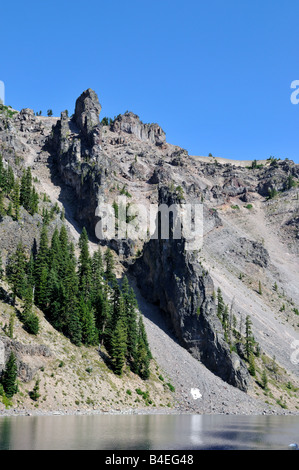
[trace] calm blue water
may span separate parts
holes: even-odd
[[[196,450],[201,449],[270,450],[281,449],[289,450],[288,446],[292,443],[299,443],[299,416],[231,416],[221,415],[217,416],[183,415],[99,415],[83,416],[52,416],[0,417],[0,450],[152,450]]]

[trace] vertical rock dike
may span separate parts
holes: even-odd
[[[138,258],[132,267],[132,272],[136,277],[138,285],[142,293],[147,300],[158,305],[167,316],[181,345],[216,375],[228,383],[246,392],[250,383],[250,377],[246,366],[235,352],[231,352],[229,346],[225,340],[222,325],[216,314],[216,305],[213,297],[214,285],[211,277],[203,268],[197,258],[196,253],[185,249],[186,239],[162,239],[158,237],[158,239],[152,239],[145,244],[142,257]],[[170,206],[177,202],[164,186],[159,192],[159,203]]]

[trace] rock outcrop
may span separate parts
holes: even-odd
[[[44,345],[32,345],[23,344],[17,341],[11,339],[5,336],[1,336],[0,341],[2,345],[4,352],[4,363],[0,364],[0,376],[3,370],[11,352],[15,354],[16,358],[17,370],[18,377],[25,382],[30,382],[35,376],[39,368],[43,366],[43,362],[45,358],[49,358],[52,354],[50,349]],[[31,361],[31,358],[34,358],[34,361]]]
[[[117,116],[113,122],[111,126],[111,130],[116,133],[123,132],[127,133],[132,134],[142,141],[147,141],[158,146],[163,146],[166,141],[166,137],[165,133],[159,125],[155,123],[149,124],[145,124],[141,121],[137,115],[131,112],[126,112],[125,114]]]
[[[97,94],[91,89],[86,89],[76,101],[75,109],[75,113],[73,119],[77,126],[80,130],[83,137],[87,140],[88,144],[92,147],[101,145],[101,128],[99,118],[100,113],[102,108],[99,102]]]
[[[216,305],[213,299],[214,285],[211,277],[203,268],[198,259],[198,253],[186,249],[186,239],[151,239],[144,247],[143,254],[131,267],[132,272],[136,277],[140,289],[147,300],[160,306],[161,310],[166,314],[181,345],[215,374],[230,384],[244,391],[248,389],[250,382],[250,378],[246,367],[238,355],[231,351],[225,340],[222,325],[216,314]],[[169,206],[179,202],[168,191],[164,186],[160,191],[160,204],[165,204]]]
[[[66,112],[61,112],[61,118],[53,128],[52,138],[49,141],[50,150],[53,156],[56,167],[63,181],[74,190],[77,202],[75,215],[77,220],[89,230],[90,234],[94,236],[95,227],[98,220],[96,216],[96,211],[99,200],[104,191],[105,187],[106,178],[109,172],[109,162],[101,148],[101,127],[99,121],[99,115],[101,108],[96,94],[92,90],[88,89],[79,97],[76,103],[75,114],[71,120]]]

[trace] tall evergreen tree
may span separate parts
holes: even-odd
[[[37,335],[39,331],[39,319],[37,315],[33,313],[33,291],[31,287],[28,287],[24,296],[24,307],[22,315],[22,319],[23,321],[24,327],[28,333],[35,335]]]
[[[111,359],[114,371],[117,375],[121,375],[126,361],[127,345],[127,330],[122,318],[120,318],[117,323],[112,335],[111,340]]]
[[[145,380],[149,378],[150,374],[150,361],[152,357],[149,347],[146,334],[145,329],[141,315],[140,314],[139,321],[139,330],[137,347],[136,366],[136,372],[141,378]]]
[[[82,329],[78,306],[71,308],[68,318],[67,336],[70,338],[71,342],[77,346],[81,346],[80,345],[82,341]]]
[[[9,321],[8,330],[7,334],[9,338],[13,339],[14,333],[15,314],[13,311],[10,315]]]
[[[9,164],[7,170],[5,177],[5,185],[3,189],[6,191],[6,195],[9,195],[10,193],[13,189],[15,184],[15,180],[13,170],[11,166]]]
[[[31,191],[30,198],[30,202],[29,211],[31,215],[33,215],[38,212],[39,197],[37,192],[34,186],[33,186]]]
[[[14,184],[12,196],[12,201],[14,212],[14,216],[16,221],[18,221],[20,217],[20,187],[19,182],[17,179]]]
[[[252,327],[251,329],[252,323],[250,318],[247,314],[245,324],[245,348],[247,360],[249,360],[252,353],[253,353],[253,349],[254,339],[252,333]]]
[[[37,306],[41,308],[42,310],[46,308],[47,300],[47,290],[48,268],[49,251],[48,234],[44,224],[41,231],[39,248],[35,260],[35,283],[36,287],[35,294],[35,298]]]
[[[218,287],[217,292],[217,314],[218,318],[222,321],[223,317],[223,314],[225,309],[225,305],[222,294],[220,287],[219,289]]]
[[[126,275],[123,280],[122,289],[122,294],[124,299],[125,307],[125,312],[127,328],[127,357],[132,369],[134,370],[136,358],[137,350],[138,336],[137,313],[137,302],[132,288],[130,288]]]
[[[80,253],[79,258],[79,267],[78,271],[79,275],[79,289],[82,296],[86,299],[88,298],[91,290],[92,275],[91,264],[91,260],[89,252],[88,243],[88,236],[87,232],[84,227],[80,235],[79,244]]]
[[[11,352],[7,363],[4,371],[1,377],[1,383],[5,392],[5,393],[8,398],[12,398],[17,392],[18,388],[17,383],[17,365],[15,353]]]
[[[107,281],[104,279],[104,286],[101,295],[98,300],[99,300],[96,310],[96,325],[98,329],[101,341],[101,345],[108,343],[109,339],[106,338],[109,337],[109,329],[107,336],[106,327],[110,324],[112,312],[112,307],[110,299],[111,293],[111,289]]]
[[[95,320],[93,311],[89,301],[87,303],[82,295],[79,302],[79,312],[81,325],[82,335],[82,342],[86,345],[96,345],[98,341],[98,337],[97,330],[95,324]]]
[[[28,170],[24,170],[23,175],[21,179],[20,192],[20,204],[28,211],[30,210],[32,182],[32,177],[30,168],[26,169]]]
[[[105,265],[105,276],[108,282],[113,282],[115,277],[114,272],[114,260],[112,252],[110,248],[108,247],[104,255]]]
[[[25,291],[27,287],[26,268],[26,263],[27,259],[24,247],[22,243],[23,242],[19,242],[16,249],[16,252],[9,258],[7,268],[7,277],[12,287],[13,291],[13,297],[14,303],[17,296],[23,298]]]
[[[98,302],[102,302],[102,293],[104,284],[103,273],[103,263],[102,256],[100,248],[93,255],[91,262],[91,284],[90,297],[93,307],[96,308]]]

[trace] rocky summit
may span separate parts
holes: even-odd
[[[37,115],[30,109],[16,110],[0,105],[0,150],[3,168],[20,181],[29,167],[40,203],[37,211],[31,211],[21,203],[18,217],[11,211],[15,197],[3,188],[3,206],[0,221],[0,248],[4,272],[20,240],[32,256],[40,244],[40,229],[47,218],[49,236],[64,225],[79,257],[78,244],[83,228],[87,229],[90,253],[112,251],[118,281],[126,276],[135,292],[152,352],[151,376],[144,381],[131,372],[116,379],[105,361],[106,352],[99,354],[98,348],[74,345],[50,325],[42,309],[37,310],[43,327],[37,336],[28,335],[18,323],[18,337],[11,339],[7,334],[10,313],[13,308],[9,279],[1,275],[0,338],[6,349],[2,363],[3,371],[10,351],[16,351],[19,379],[27,384],[39,378],[44,396],[55,395],[55,382],[52,374],[58,373],[63,384],[55,399],[46,399],[38,405],[44,409],[80,407],[82,392],[79,385],[66,385],[75,379],[70,358],[77,358],[79,376],[83,376],[88,368],[82,350],[97,372],[87,382],[93,396],[83,404],[86,409],[114,409],[141,408],[145,403],[130,399],[131,388],[144,389],[156,397],[157,406],[168,410],[203,413],[297,413],[299,405],[298,345],[299,341],[299,249],[299,166],[290,160],[263,155],[260,160],[247,161],[189,155],[187,150],[167,142],[165,131],[156,123],[143,123],[139,116],[128,111],[113,118],[101,116],[102,107],[95,91],[87,89],[75,102],[73,115],[64,110],[59,117]],[[200,246],[188,248],[187,219],[179,219],[180,237],[176,237],[173,210],[165,221],[159,211],[141,234],[141,206],[148,215],[153,207],[176,208],[180,211],[198,207],[201,212]],[[111,208],[116,228],[114,236],[104,237],[104,208]],[[16,409],[34,406],[24,391],[14,404]],[[122,223],[134,229],[120,237]],[[54,373],[54,361],[68,364]],[[164,238],[160,231],[166,228],[169,236]]]

